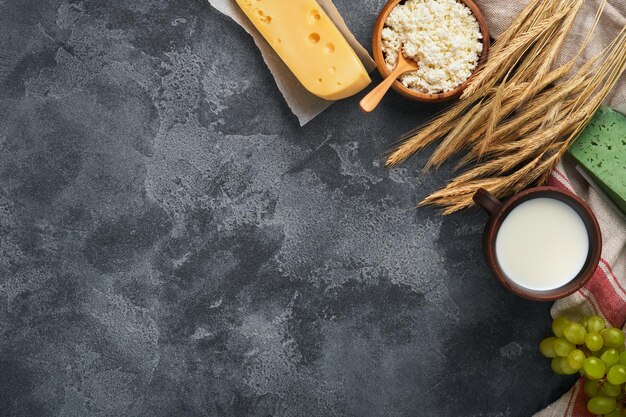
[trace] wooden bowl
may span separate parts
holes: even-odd
[[[600,261],[602,246],[602,240],[600,228],[597,220],[590,208],[582,199],[575,195],[555,187],[535,187],[517,194],[502,202],[484,189],[478,190],[474,196],[474,201],[481,206],[490,214],[490,218],[485,228],[483,239],[483,248],[485,258],[489,267],[501,283],[510,291],[524,298],[536,301],[551,301],[566,297],[582,288],[593,275]],[[496,238],[499,230],[505,219],[512,210],[520,204],[531,199],[542,197],[551,198],[565,203],[577,212],[586,227],[589,239],[589,251],[585,262],[581,270],[576,277],[561,287],[545,291],[535,291],[520,286],[508,277],[499,266],[496,253]]]
[[[487,21],[477,5],[471,0],[458,0],[469,8],[477,19],[483,38],[483,49],[477,67],[471,77],[462,84],[456,88],[447,92],[435,94],[422,93],[406,87],[398,80],[393,83],[392,88],[406,98],[416,101],[433,103],[449,101],[458,98],[467,86],[469,82],[476,72],[484,63],[487,59],[490,47],[490,36]],[[385,79],[391,72],[387,67],[384,57],[382,46],[382,32],[386,20],[393,8],[406,0],[389,0],[380,13],[374,25],[372,41],[372,52],[379,72]]]

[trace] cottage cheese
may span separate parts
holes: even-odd
[[[396,67],[398,52],[401,47],[405,57],[415,60],[418,64],[418,70],[403,75],[398,79],[407,87],[425,93],[434,94],[453,90],[469,78],[477,66],[483,48],[480,27],[474,15],[466,5],[454,0],[406,0],[406,2],[395,7],[388,16],[382,34],[383,51],[388,68],[392,70]]]

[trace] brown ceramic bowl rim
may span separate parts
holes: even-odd
[[[469,8],[477,19],[483,38],[483,50],[479,58],[478,64],[470,77],[459,86],[454,89],[447,92],[435,94],[428,94],[419,92],[405,87],[401,82],[396,80],[392,85],[393,89],[405,97],[415,101],[428,102],[445,102],[459,97],[480,68],[483,66],[487,59],[490,47],[490,36],[487,22],[483,14],[480,9],[473,0],[459,0]],[[372,50],[378,71],[385,79],[391,72],[387,67],[384,57],[382,47],[382,32],[386,19],[393,8],[407,0],[389,0],[380,13],[374,25],[372,40]]]
[[[491,216],[485,228],[483,239],[484,253],[489,267],[503,285],[510,291],[524,298],[536,301],[553,301],[570,295],[581,289],[593,275],[600,261],[602,244],[602,239],[599,224],[590,207],[580,198],[574,194],[555,187],[544,186],[532,188],[515,195],[503,202],[498,201],[484,190],[479,190],[476,197],[478,202],[481,198],[478,193],[483,193],[483,207],[490,212]],[[495,252],[495,239],[504,219],[514,208],[526,201],[540,197],[555,198],[569,205],[580,215],[584,222],[589,236],[589,252],[585,264],[577,276],[562,287],[545,291],[535,291],[527,289],[516,284],[506,276],[499,266]],[[485,204],[484,198],[493,200]]]

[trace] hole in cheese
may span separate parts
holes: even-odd
[[[265,15],[264,11],[258,8],[255,8],[255,10],[258,16],[259,16],[259,20],[264,23],[270,23],[272,19],[271,16],[267,15]]]
[[[318,82],[320,83],[324,81],[323,80],[322,78],[318,78]]]
[[[324,48],[323,51],[323,52],[327,54],[331,54],[335,49],[335,45],[332,43],[327,43]]]
[[[336,72],[336,68],[335,66],[331,66],[329,69],[330,74],[331,73],[335,73]]]
[[[319,21],[321,18],[320,12],[316,10],[312,10],[310,14],[310,19],[313,23]]]
[[[313,44],[317,44],[320,40],[320,35],[317,33],[310,33],[308,37],[308,41]]]

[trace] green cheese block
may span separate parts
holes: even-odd
[[[616,204],[626,214],[626,116],[607,107],[601,107],[591,122],[576,141],[569,151],[582,167],[590,174],[592,178]]]

